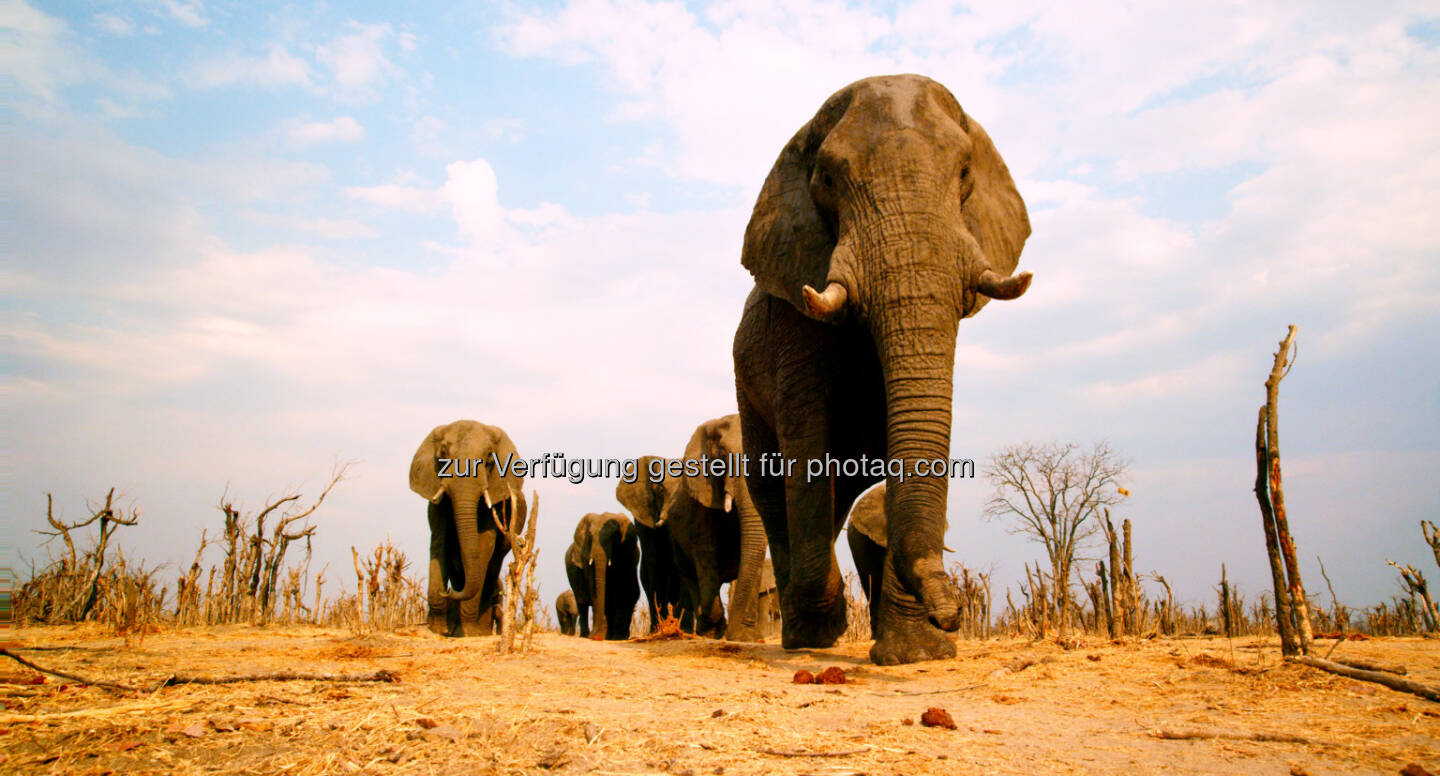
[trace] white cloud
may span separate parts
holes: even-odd
[[[186,79],[193,85],[205,88],[213,88],[238,84],[245,84],[269,87],[297,86],[308,87],[312,82],[311,68],[306,61],[293,54],[282,44],[272,43],[264,55],[253,55],[232,53],[200,62]]]
[[[119,37],[130,37],[136,33],[136,28],[133,22],[120,14],[105,12],[94,15],[93,21],[96,26],[107,33]]]
[[[0,8],[0,76],[12,81],[18,92],[51,103],[57,99],[59,90],[72,84],[103,77],[105,71],[94,59],[76,47],[69,27],[61,20],[50,16],[22,1],[7,3]]]
[[[359,99],[371,99],[376,95],[375,88],[397,73],[398,69],[385,54],[386,47],[397,40],[390,24],[362,24],[352,21],[345,27],[348,31],[317,47],[315,53],[318,62],[330,69],[340,96]]]
[[[197,0],[155,0],[151,4],[155,12],[168,18],[184,26],[194,28],[206,26],[209,22],[204,13],[204,3]]]
[[[483,158],[467,162],[456,162],[445,167],[448,179],[441,190],[441,195],[449,203],[454,218],[462,234],[474,245],[493,244],[501,228],[501,212],[499,204],[497,182],[493,169]]]
[[[286,133],[291,143],[298,145],[306,145],[335,142],[355,142],[365,138],[365,130],[354,118],[347,116],[339,116],[327,122],[309,122],[292,124]]]
[[[362,200],[381,207],[417,213],[429,212],[435,209],[441,201],[434,190],[416,186],[396,183],[363,187],[350,187],[345,189],[346,194],[353,198]]]

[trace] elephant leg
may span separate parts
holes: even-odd
[[[510,550],[510,543],[496,530],[496,545],[486,569],[486,575],[480,596],[482,600],[479,623],[481,630],[487,633],[497,633],[501,624],[494,616],[495,606],[507,604],[503,599],[503,588],[499,582],[505,560]]]
[[[485,599],[483,584],[473,597],[460,602],[460,625],[462,635],[467,636],[491,635],[491,623],[490,608],[482,605]],[[495,551],[497,532],[493,530],[479,532],[478,540],[479,548],[477,568],[479,573],[486,573]]]
[[[825,417],[823,405],[793,407],[796,411],[787,415],[779,431],[782,454],[797,461],[795,474],[787,478],[785,492],[790,554],[788,592],[781,598],[785,621],[782,625],[782,643],[785,648],[825,648],[833,645],[846,630],[847,606],[843,591],[844,584],[834,549],[834,493],[832,480],[824,475],[808,479],[804,468],[810,460],[824,460],[828,449],[828,429],[814,419]]]
[[[778,452],[781,465],[795,462],[784,473],[783,495],[764,483],[777,477],[751,475],[752,494],[767,531],[782,609],[782,645],[787,648],[829,647],[845,632],[846,610],[842,579],[834,552],[836,510],[831,477],[806,475],[810,459],[823,460],[832,449],[830,424],[850,422],[842,413],[832,412],[832,374],[845,371],[850,359],[841,344],[842,329],[809,319],[773,296],[756,302],[753,294],[746,307],[733,346],[737,391],[745,447],[755,461],[762,451]]]
[[[758,464],[763,455],[772,460],[780,460],[779,446],[775,433],[750,404],[742,393],[739,397],[743,444],[752,464],[745,482],[750,500],[760,517],[767,539],[777,591],[783,602],[790,578],[790,559],[789,536],[785,500],[785,480],[783,476],[775,476]]]
[[[722,639],[725,631],[725,612],[719,596],[720,581],[715,556],[717,552],[714,522],[716,518],[711,511],[696,505],[696,513],[691,521],[691,531],[687,541],[686,554],[694,570],[697,596],[696,634]]]
[[[590,633],[589,620],[589,610],[591,597],[588,579],[585,570],[573,564],[567,559],[565,567],[568,582],[576,600],[577,610],[575,620],[581,638],[588,638]]]
[[[900,580],[895,568],[897,554],[888,550],[884,553],[883,572],[876,598],[871,598],[872,632],[876,641],[870,651],[871,660],[878,665],[890,665],[950,658],[956,655],[956,647],[954,641],[930,622],[928,609]]]
[[[871,635],[872,640],[878,638],[879,613],[885,549],[866,537],[858,531],[851,529],[848,533],[847,538],[857,570],[859,579],[868,603]]]
[[[445,594],[447,573],[446,563],[447,531],[453,531],[453,523],[444,505],[431,503],[427,508],[427,515],[430,531],[430,537],[427,600],[428,608],[427,623],[430,630],[441,635],[450,635],[453,631],[449,622],[450,600]]]

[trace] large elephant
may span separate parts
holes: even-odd
[[[616,499],[630,512],[640,545],[640,580],[648,605],[650,630],[655,631],[662,616],[669,614],[680,619],[682,630],[693,631],[693,602],[687,598],[676,564],[676,551],[669,527],[659,522],[668,491],[673,491],[679,480],[665,476],[664,459],[654,456],[643,456],[637,460],[637,476],[634,482],[619,481],[616,488]],[[652,466],[659,476],[651,478]]]
[[[557,598],[555,605],[557,618],[562,635],[575,635],[578,617],[578,608],[573,590],[565,590]]]
[[[700,423],[687,443],[684,460],[695,467],[676,478],[680,481],[670,491],[662,512],[662,523],[668,527],[677,551],[676,560],[687,598],[695,603],[695,633],[740,641],[757,641],[763,638],[759,628],[757,599],[766,547],[765,530],[746,487],[739,460],[743,447],[738,416],[734,414]],[[720,585],[732,581],[729,623],[720,600]],[[719,459],[724,465],[710,463]]]
[[[755,462],[764,454],[797,461],[789,478],[769,467],[752,466],[748,484],[767,531],[782,603],[784,647],[830,647],[846,629],[846,604],[834,544],[850,505],[867,486],[887,479],[888,546],[877,637],[869,656],[882,665],[954,656],[959,609],[943,570],[942,546],[948,479],[928,471],[932,461],[949,459],[955,343],[960,319],[976,314],[989,299],[1015,299],[1028,288],[1030,273],[1011,276],[1030,230],[1026,209],[1001,157],[985,131],[942,85],[919,75],[864,78],[833,94],[783,148],[760,192],[745,234],[741,261],[756,279],[733,342],[737,390],[746,453]],[[823,464],[826,458],[860,465],[806,476],[812,459]]]
[[[636,572],[639,553],[636,534],[628,518],[618,513],[589,513],[582,518],[577,525],[572,543],[565,553],[566,574],[578,609],[578,623],[581,636],[599,639],[622,640],[629,638],[632,614],[640,595]],[[591,628],[589,612],[593,606],[595,613],[594,624]]]
[[[428,500],[427,515],[430,529],[429,576],[427,595],[429,629],[444,635],[488,635],[494,631],[494,610],[500,600],[499,573],[510,544],[502,528],[512,524],[516,533],[523,531],[526,515],[522,476],[501,469],[518,456],[511,440],[502,429],[471,420],[461,420],[434,428],[421,443],[412,460],[409,478],[410,489]]]

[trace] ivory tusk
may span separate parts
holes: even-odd
[[[813,287],[806,285],[801,290],[809,313],[814,316],[824,318],[829,317],[840,311],[846,304],[848,297],[848,293],[844,286],[837,282],[830,282],[823,292],[816,292]]]
[[[1011,300],[1019,297],[1028,289],[1033,275],[1028,271],[1009,277],[1002,276],[991,269],[986,268],[981,274],[975,287],[979,293],[996,300]]]

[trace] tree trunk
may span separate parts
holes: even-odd
[[[1272,579],[1277,629],[1281,640],[1282,654],[1288,656],[1299,655],[1301,651],[1295,629],[1293,613],[1289,603],[1289,595],[1280,553],[1278,540],[1268,488],[1268,456],[1265,443],[1265,431],[1268,406],[1262,406],[1259,411],[1255,442],[1257,466],[1257,473],[1254,489],[1261,512],[1267,553]]]
[[[1308,654],[1313,640],[1308,608],[1293,541],[1288,526],[1283,494],[1278,437],[1278,388],[1280,382],[1288,371],[1287,364],[1297,328],[1291,325],[1275,356],[1274,365],[1266,383],[1267,396],[1266,409],[1266,451],[1270,497],[1277,538],[1289,581],[1288,590],[1291,607],[1294,614],[1301,653]]]

